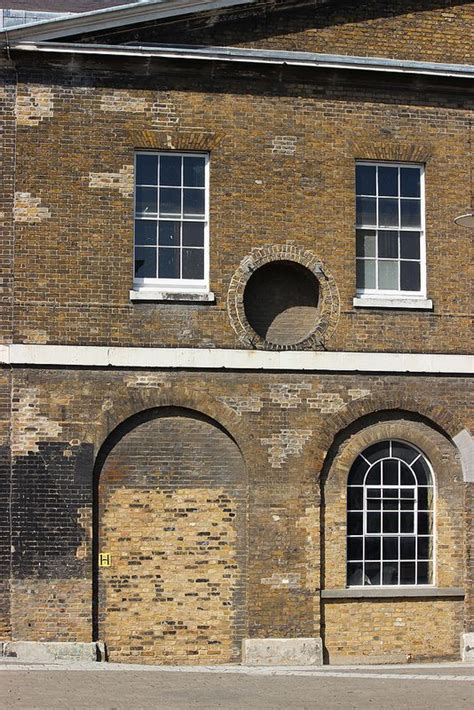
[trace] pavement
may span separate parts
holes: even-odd
[[[14,660],[0,659],[0,709],[27,709],[46,708],[50,710],[64,709],[138,710],[151,708],[159,710],[218,709],[237,710],[304,710],[309,709],[340,710],[399,710],[405,707],[411,710],[474,710],[474,664],[457,663],[368,666],[284,667],[208,666],[196,667],[101,663],[83,663],[23,664]]]

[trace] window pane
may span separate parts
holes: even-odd
[[[431,577],[429,567],[429,562],[422,562],[417,564],[418,570],[418,581],[417,579],[418,584],[429,584],[431,581]]]
[[[148,220],[136,220],[135,225],[135,244],[140,245],[156,245],[156,221]]]
[[[376,257],[376,232],[369,230],[357,230],[356,255],[359,257]]]
[[[398,232],[394,231],[386,231],[380,230],[378,233],[378,257],[383,258],[398,258]]]
[[[414,514],[410,512],[401,512],[400,516],[401,518],[401,532],[406,533],[414,533]]]
[[[409,584],[415,584],[415,562],[402,562],[400,565],[400,585]]]
[[[379,498],[379,500],[372,499],[368,499],[367,502],[367,508],[368,510],[379,511],[381,510],[381,506],[382,502]]]
[[[160,186],[181,186],[181,156],[177,156],[169,155],[170,156],[160,155]]]
[[[347,565],[347,577],[348,585],[355,586],[362,585],[362,562],[357,563],[351,563]]]
[[[402,291],[419,291],[421,287],[420,265],[418,262],[410,261],[400,261],[400,286]]]
[[[390,585],[398,585],[398,563],[393,562],[383,563],[383,584]]]
[[[184,186],[193,187],[204,187],[205,183],[205,159],[202,157],[184,157]]]
[[[143,187],[136,187],[136,210],[137,214],[156,214],[157,210],[157,191],[155,188]]]
[[[348,537],[348,560],[362,560],[362,550],[363,548],[362,537]]]
[[[406,560],[415,560],[415,537],[400,537],[400,558]]]
[[[362,513],[348,513],[348,533],[353,535],[357,535],[362,534],[363,530],[362,529]]]
[[[371,562],[366,564],[365,569],[365,583],[372,585],[380,585],[380,563]]]
[[[420,170],[417,168],[401,168],[400,172],[401,190],[401,196],[408,197],[420,197]]]
[[[376,169],[375,165],[371,166],[367,165],[356,165],[356,195],[376,195]]]
[[[393,500],[387,499],[389,500],[384,500],[383,505],[384,512],[385,511],[398,511],[399,507],[399,501],[397,500],[391,499]]]
[[[386,512],[383,516],[383,533],[397,533],[399,530],[398,512]]]
[[[383,540],[383,556],[384,560],[398,560],[398,537],[385,537]]]
[[[417,227],[421,226],[420,200],[407,200],[401,199],[401,227]]]
[[[372,445],[363,451],[363,456],[371,463],[377,461],[382,458],[389,456],[389,441],[381,441]]]
[[[431,476],[427,465],[421,456],[413,465],[413,469],[417,478],[418,485],[431,485]]]
[[[398,290],[398,261],[380,261],[378,264],[378,285],[379,289],[388,290]]]
[[[183,245],[190,246],[204,246],[204,223],[200,222],[183,222],[183,235],[182,237]]]
[[[400,481],[401,485],[414,485],[416,482],[413,474],[410,469],[406,464],[402,462],[401,465],[401,477]]]
[[[368,474],[366,480],[366,484],[374,485],[381,483],[381,463],[376,463],[378,464],[373,465]],[[364,451],[364,456],[366,453]]]
[[[368,512],[367,515],[367,533],[379,533],[381,530],[381,517],[380,513]]]
[[[365,558],[368,560],[379,560],[381,555],[380,537],[365,537]]]
[[[356,264],[356,285],[358,289],[375,289],[376,285],[375,274],[375,260],[365,260],[357,259]]]
[[[354,487],[350,486],[348,489],[348,498],[347,502],[349,510],[363,510],[363,487]]]
[[[400,232],[400,257],[406,259],[420,259],[420,232],[415,231]]]
[[[356,221],[358,225],[376,225],[376,198],[358,197],[356,201]]]
[[[204,279],[204,250],[200,249],[185,249],[183,251],[183,262],[182,277],[185,279]]]
[[[176,279],[180,277],[180,250],[176,248],[159,248],[158,274],[159,278]]]
[[[379,166],[378,171],[378,192],[379,196],[398,196],[398,167]]]
[[[155,155],[148,155],[142,154],[136,156],[136,185],[156,185],[158,181],[158,157]]]
[[[392,459],[388,459],[383,462],[383,481],[384,485],[398,485],[399,481],[398,465],[398,461]],[[384,492],[384,497],[398,497],[398,493],[397,489],[394,489],[394,496],[389,489]]]
[[[403,442],[392,440],[392,453],[395,458],[399,458],[408,463],[412,463],[413,461],[419,454],[417,450]]]
[[[181,215],[181,189],[163,188],[160,191],[160,215]]]
[[[151,247],[139,247],[135,249],[135,277],[140,278],[156,278],[156,249]]]
[[[379,201],[379,217],[378,222],[380,227],[389,226],[398,227],[399,223],[398,212],[398,199],[381,198]]]
[[[418,512],[418,533],[422,535],[429,534],[431,533],[431,517],[430,513],[426,512]]]
[[[205,208],[204,201],[204,190],[196,189],[184,189],[183,206],[183,210],[184,216],[200,215],[204,215]]]
[[[159,221],[159,244],[162,246],[179,246],[180,242],[180,221]]]
[[[418,537],[418,559],[430,559],[431,555],[431,537]]]
[[[429,489],[425,487],[418,487],[418,510],[424,511],[429,510],[428,491]]]
[[[367,462],[359,455],[351,467],[349,478],[349,484],[353,485],[358,484],[362,484],[364,479],[365,474],[368,468]]]

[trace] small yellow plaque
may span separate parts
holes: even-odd
[[[111,553],[106,552],[103,552],[99,553],[99,566],[102,567],[107,567],[111,566],[112,561],[112,557]]]

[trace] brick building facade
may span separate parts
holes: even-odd
[[[178,3],[173,0],[99,12],[10,31],[1,54],[2,244],[0,309],[2,460],[0,471],[0,629],[5,653],[20,653],[25,641],[68,654],[102,641],[111,661],[190,663],[406,662],[410,660],[453,659],[468,657],[474,626],[472,383],[472,234],[452,221],[472,203],[473,3],[456,0],[265,2]],[[99,566],[99,555],[110,554],[111,566]]]

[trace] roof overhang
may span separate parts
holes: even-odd
[[[52,54],[71,54],[97,56],[175,59],[281,65],[336,69],[398,73],[467,79],[474,80],[474,65],[439,63],[389,59],[373,57],[362,57],[301,52],[223,47],[172,45],[135,46],[127,45],[111,45],[40,42],[14,42],[10,45],[12,50],[24,52],[40,52]]]
[[[142,1],[79,14],[69,17],[39,22],[21,26],[7,32],[12,41],[22,39],[36,41],[48,40],[139,24],[157,20],[223,10],[239,6],[257,4],[262,5],[266,0],[142,0]],[[308,0],[300,0],[293,4],[293,8],[306,4]],[[320,4],[325,4],[330,0],[315,0]],[[271,0],[267,0],[270,7],[274,4]]]

